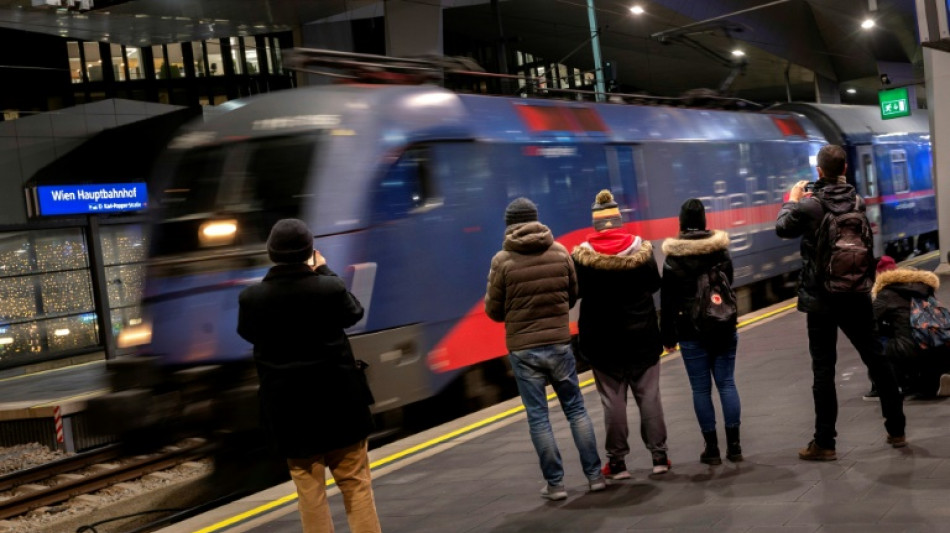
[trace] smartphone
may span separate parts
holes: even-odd
[[[804,191],[807,192],[814,192],[815,190],[816,183],[814,182],[809,182],[811,183],[807,183],[804,187]]]

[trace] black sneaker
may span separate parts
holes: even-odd
[[[614,480],[630,479],[631,475],[626,466],[624,461],[619,461],[615,462],[610,462],[602,467],[602,475],[607,479]]]
[[[652,455],[653,465],[652,474],[665,474],[671,469],[671,463],[666,453],[664,452],[654,452]]]

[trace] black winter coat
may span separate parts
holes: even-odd
[[[701,340],[699,331],[693,322],[692,313],[698,290],[697,280],[700,276],[719,264],[731,283],[734,275],[732,261],[728,251],[729,241],[727,232],[718,230],[681,232],[677,238],[666,239],[661,247],[666,256],[663,271],[661,298],[661,334],[663,346],[674,346],[682,340],[693,341]]]
[[[800,251],[802,259],[802,266],[797,307],[801,312],[829,312],[826,302],[828,295],[818,277],[816,261],[818,236],[818,231],[825,214],[825,209],[816,197],[807,197],[798,202],[788,202],[783,205],[777,219],[776,232],[778,236],[787,239],[801,237]],[[856,209],[861,212],[865,211],[864,201],[856,194],[854,187],[844,181],[844,177],[840,177],[837,181],[822,179],[816,182],[815,196],[819,195],[832,206],[832,211],[836,213],[850,212]]]
[[[246,289],[239,296],[238,334],[254,345],[254,358],[260,380],[260,398],[264,423],[274,437],[279,452],[286,458],[304,458],[354,444],[367,437],[373,427],[369,406],[373,400],[361,371],[357,368],[345,330],[363,317],[363,309],[355,297],[348,292],[343,281],[324,265],[313,271],[303,263],[272,267],[261,283]]]
[[[874,313],[878,326],[880,335],[886,338],[885,355],[890,358],[899,359],[917,356],[919,349],[912,337],[912,331],[910,323],[911,299],[925,299],[933,295],[939,284],[939,278],[932,272],[907,269],[898,269],[879,273],[872,291]]]
[[[651,242],[645,240],[634,254],[623,256],[602,254],[586,246],[577,246],[572,253],[578,279],[580,299],[579,338],[581,352],[594,368],[620,378],[628,376],[635,380],[647,369],[657,363],[662,352],[657,316],[653,295],[660,287],[660,278]]]

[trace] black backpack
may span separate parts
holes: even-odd
[[[815,195],[825,210],[825,214],[818,231],[816,262],[818,279],[826,291],[834,293],[845,292],[870,292],[874,282],[875,263],[873,255],[873,234],[865,213],[855,210],[840,214],[833,213],[821,198]]]
[[[725,340],[735,333],[737,324],[737,309],[736,296],[731,286],[728,278],[720,262],[697,278],[697,290],[692,313],[693,323],[704,340]]]

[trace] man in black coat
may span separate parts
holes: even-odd
[[[351,532],[380,532],[373,496],[367,451],[367,438],[373,426],[369,406],[373,401],[361,369],[357,365],[344,329],[358,322],[364,310],[339,277],[326,266],[326,261],[313,247],[313,236],[304,222],[296,219],[283,219],[274,224],[267,242],[268,255],[277,265],[269,270],[261,283],[245,289],[239,296],[238,334],[254,345],[254,358],[260,380],[260,397],[264,423],[275,440],[278,450],[286,459],[299,496],[299,506],[304,533],[333,532],[333,524],[325,492],[325,467],[329,467],[344,496],[344,503]],[[313,257],[313,267],[306,264]]]
[[[875,321],[869,292],[828,292],[824,287],[817,268],[819,230],[826,213],[826,206],[835,213],[864,212],[864,204],[852,185],[846,182],[846,153],[840,146],[826,145],[817,153],[818,180],[815,184],[815,195],[805,195],[806,181],[799,181],[792,189],[778,216],[776,230],[778,236],[784,238],[801,237],[802,272],[799,290],[798,309],[807,314],[807,327],[813,374],[813,393],[816,417],[814,439],[798,453],[801,459],[822,461],[835,460],[837,405],[835,377],[837,330],[842,330],[860,355],[880,393],[888,444],[897,447],[906,446],[905,423],[901,398],[895,377],[883,358],[882,348],[875,335]]]

